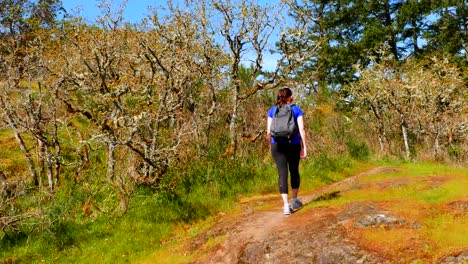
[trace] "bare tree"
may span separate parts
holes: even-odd
[[[28,32],[28,45],[17,45],[16,36],[11,36],[10,40],[2,43],[4,63],[5,68],[2,85],[0,92],[0,105],[9,126],[14,132],[17,141],[27,160],[32,182],[39,187],[42,173],[46,175],[49,189],[52,192],[59,177],[61,160],[61,150],[57,132],[57,106],[53,90],[43,82],[45,75],[43,64],[47,59],[45,55],[46,44],[44,40],[49,38],[50,30],[37,30],[37,32]],[[33,142],[25,140],[23,134],[28,134],[34,138]],[[32,158],[34,149],[38,155],[37,159]]]
[[[285,6],[281,4],[277,6],[261,6],[257,2],[248,0],[235,1],[213,0],[212,1],[202,2],[208,11],[213,9],[213,16],[216,20],[211,21],[211,27],[218,31],[223,42],[228,59],[226,63],[226,88],[231,91],[230,108],[228,120],[229,126],[230,147],[225,152],[235,158],[238,142],[238,125],[239,111],[242,103],[261,90],[273,89],[279,86],[303,65],[304,58],[311,55],[319,43],[310,43],[306,40],[302,40],[297,36],[301,36],[306,27],[300,22],[284,28],[279,27],[283,15],[282,11]],[[280,56],[273,71],[269,72],[263,69],[265,56],[274,49]],[[241,76],[241,71],[248,67],[248,77],[247,86],[243,80],[247,76]],[[274,34],[280,35],[280,39],[274,48],[273,38]]]
[[[144,23],[141,31],[131,27],[124,27],[121,23],[121,11],[115,13],[105,8],[99,28],[85,26],[79,23],[72,24],[70,30],[63,33],[64,42],[61,49],[60,59],[55,66],[50,68],[58,79],[57,83],[61,85],[58,96],[66,107],[68,114],[85,117],[90,123],[85,140],[88,144],[105,144],[107,155],[107,178],[122,195],[121,206],[124,212],[132,188],[127,180],[131,176],[134,183],[159,185],[171,164],[177,160],[179,146],[190,144],[190,138],[197,121],[194,117],[195,109],[195,97],[199,96],[200,89],[214,90],[213,69],[216,52],[206,48],[206,37],[199,33],[199,26],[196,22],[194,15],[170,5],[170,16],[158,17],[157,13]],[[129,162],[135,171],[131,173],[120,166],[122,162]]]
[[[457,114],[463,112],[464,85],[458,69],[447,61],[432,57],[430,64],[421,64],[408,59],[402,66],[396,66],[392,60],[385,60],[380,63],[374,63],[372,68],[360,71],[360,80],[348,87],[352,102],[362,110],[372,112],[372,122],[377,122],[379,140],[386,137],[387,129],[395,128],[398,123],[403,141],[405,158],[409,160],[411,144],[409,138],[409,133],[416,136],[412,141],[414,145],[429,142],[435,158],[439,155],[441,146],[453,144],[453,140],[448,138],[448,134],[456,134],[459,142],[465,141],[458,136],[466,125],[466,121]],[[442,145],[442,137],[446,137],[444,141]]]

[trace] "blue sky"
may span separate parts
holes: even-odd
[[[82,10],[80,12],[81,16],[82,16],[88,20],[93,21],[100,13],[98,6],[101,2],[97,0],[89,0],[85,1],[77,0],[62,0],[62,4],[67,11],[72,14],[77,14],[78,10]],[[127,5],[125,9],[124,16],[127,21],[132,22],[138,22],[142,20],[149,13],[147,7],[152,6],[160,5],[162,1],[158,1],[156,0],[152,1],[138,0],[129,0]],[[114,4],[117,8],[119,2],[123,1],[111,1],[118,4]]]
[[[155,7],[163,5],[166,5],[167,0],[128,0],[124,13],[124,17],[126,21],[133,22],[139,22],[149,14],[148,7]],[[67,12],[74,14],[80,9],[81,11],[81,16],[87,19],[92,21],[98,16],[100,12],[98,6],[102,2],[99,0],[88,0],[84,1],[80,0],[62,0],[62,3]],[[258,3],[272,4],[279,3],[281,0],[257,0]],[[123,0],[106,0],[112,3],[114,7],[118,7],[119,3],[123,3]],[[179,3],[183,4],[184,0],[172,0],[174,4]]]

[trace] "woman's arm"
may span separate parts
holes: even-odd
[[[297,119],[297,123],[298,125],[299,131],[301,138],[302,145],[301,150],[301,157],[303,158],[307,156],[307,148],[305,130],[304,125],[304,121],[303,116],[299,116]]]
[[[271,136],[270,129],[272,121],[272,119],[273,118],[269,117],[267,119],[267,138],[270,143],[271,141]]]

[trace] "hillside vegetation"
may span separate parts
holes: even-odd
[[[277,191],[276,175],[266,138],[266,112],[275,102],[278,89],[287,86],[293,88],[294,100],[304,111],[309,157],[301,163],[301,172],[305,176],[301,188],[308,190],[331,184],[379,163],[398,164],[403,163],[434,162],[456,167],[467,165],[467,16],[467,5],[459,1],[391,1],[386,5],[371,3],[346,4],[342,1],[311,1],[306,6],[294,1],[283,1],[277,5],[261,5],[256,1],[204,1],[175,5],[170,1],[162,7],[155,7],[148,18],[138,23],[127,23],[123,16],[125,7],[116,10],[108,1],[102,1],[100,18],[91,22],[66,12],[59,1],[22,1],[0,2],[0,259],[4,262],[120,262],[144,258],[174,238],[174,232],[209,219],[218,214],[236,209],[239,199],[255,195],[274,195]],[[266,58],[273,54],[276,59],[272,67],[266,67]],[[455,183],[448,191],[457,191]]]

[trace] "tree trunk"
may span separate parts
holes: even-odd
[[[207,117],[206,140],[206,148],[209,149],[211,141],[210,140],[211,136],[210,133],[212,129],[212,125],[213,121],[212,121],[216,107],[216,94],[215,90],[211,84],[210,82],[210,93],[211,105],[209,109]]]
[[[379,140],[380,150],[382,154],[384,151],[384,144],[383,139],[381,134],[379,133],[378,138]]]
[[[55,179],[54,177],[55,185],[59,185],[60,183],[60,179],[61,161],[60,156],[61,158],[61,150],[62,152],[61,146],[59,141],[57,121],[58,119],[56,115],[58,110],[54,109],[54,113],[53,115],[54,119],[53,121],[54,129],[53,136],[54,156],[54,168],[53,166],[54,171]]]
[[[52,192],[54,191],[55,184],[54,183],[54,177],[52,159],[52,155],[50,151],[49,146],[45,145],[44,151],[45,151],[44,155],[45,153],[46,168],[48,181],[49,191]]]
[[[384,24],[385,26],[389,26],[393,24],[394,23],[392,17],[391,7],[390,2],[389,0],[385,0],[384,2],[385,8],[385,20]],[[394,33],[392,32],[390,36],[388,37],[391,50],[392,53],[395,57],[398,60],[400,56],[399,55],[398,47],[397,43],[397,39]]]
[[[41,176],[46,173],[47,177],[47,182],[50,193],[54,191],[54,180],[52,167],[52,159],[51,154],[49,148],[46,143],[45,143],[41,140],[39,139],[37,140],[38,144],[39,160],[43,163],[42,165]]]
[[[440,108],[438,106],[438,108],[435,114],[434,115],[434,126],[435,130],[434,147],[434,158],[437,158],[439,154],[440,143],[441,125],[441,120],[439,112]],[[441,102],[438,102],[438,105],[440,105]]]
[[[1,108],[3,108],[6,114],[8,120],[7,121],[10,127],[13,131],[15,135],[15,138],[21,150],[25,156],[28,164],[29,173],[33,183],[35,187],[39,186],[38,176],[36,171],[36,167],[33,159],[31,154],[28,150],[18,130],[16,123],[14,119],[13,114],[9,108],[8,110],[2,97],[0,97],[0,104]]]
[[[235,85],[233,96],[233,106],[229,125],[230,135],[230,148],[231,156],[234,158],[236,156],[237,144],[237,133],[236,126],[238,110],[238,97],[239,89],[237,85]]]
[[[111,142],[109,142],[108,145],[108,160],[107,177],[109,181],[110,182],[112,182],[114,180],[115,174],[115,147],[116,147],[115,143]]]
[[[412,36],[413,46],[414,54],[419,54],[420,52],[418,45],[418,30],[419,32],[418,26],[415,20],[413,19],[412,18],[411,23],[413,28],[413,32]]]
[[[2,188],[0,190],[0,195],[7,194],[9,193],[9,185],[7,180],[6,177],[2,171],[0,171],[0,183]]]
[[[384,153],[385,149],[385,143],[387,140],[384,127],[383,121],[379,116],[379,121],[378,119],[379,125],[379,133],[378,138],[379,136],[379,141],[381,153]]]
[[[401,114],[401,125],[404,142],[405,150],[405,156],[406,160],[409,160],[410,156],[409,143],[408,145],[407,129],[405,119],[403,114]]]
[[[368,100],[369,104],[370,105],[374,115],[377,120],[378,124],[378,135],[380,147],[381,152],[383,153],[385,149],[385,143],[387,140],[385,132],[384,122],[382,116],[378,110],[378,107],[373,104],[370,100]]]
[[[434,157],[437,158],[439,153],[440,143],[440,129],[441,128],[437,127],[435,139],[434,146]]]

